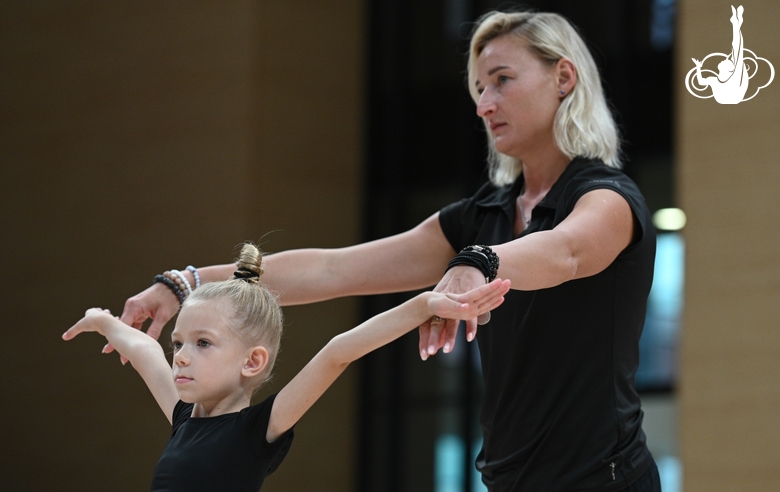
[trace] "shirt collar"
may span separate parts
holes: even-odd
[[[477,207],[492,208],[496,207],[502,209],[509,218],[514,217],[516,200],[522,189],[524,180],[522,173],[513,183],[497,189],[495,193],[490,194],[476,202]]]
[[[508,217],[514,217],[516,202],[524,183],[524,178],[522,174],[510,185],[506,185],[497,189],[497,191],[476,202],[476,205],[480,207],[497,207],[502,209],[506,213]],[[545,196],[536,206],[540,206],[554,209],[569,180],[575,174],[582,168],[590,164],[591,160],[581,157],[575,157],[567,166],[562,174]]]

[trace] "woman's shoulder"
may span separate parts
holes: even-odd
[[[564,180],[566,185],[571,189],[583,188],[587,191],[598,188],[613,188],[617,191],[621,191],[633,194],[637,193],[641,194],[638,187],[634,181],[620,169],[606,165],[602,160],[579,157],[574,159],[567,170],[564,174]]]

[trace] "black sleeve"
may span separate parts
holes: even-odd
[[[439,221],[445,236],[453,249],[457,252],[468,246],[473,244],[480,230],[484,225],[485,209],[479,205],[486,200],[492,199],[500,191],[489,182],[482,185],[478,191],[472,196],[458,201],[444,207],[439,212]]]
[[[439,222],[445,236],[453,249],[457,252],[469,244],[464,244],[464,235],[463,226],[467,223],[465,216],[467,213],[468,199],[464,199],[446,206],[439,211]]]
[[[570,214],[577,202],[584,194],[597,189],[609,189],[621,195],[628,203],[640,227],[635,242],[639,242],[649,234],[654,236],[654,230],[648,207],[637,185],[622,172],[605,167],[587,173],[583,173],[571,182],[572,189],[567,194],[567,201],[565,199],[566,215]]]
[[[251,446],[260,457],[267,458],[271,458],[267,474],[272,473],[282,462],[290,448],[294,435],[294,428],[291,428],[272,443],[267,442],[266,438],[272,407],[277,394],[273,394],[260,403],[243,410],[244,423]]]
[[[172,418],[172,432],[174,432],[185,422],[189,419],[191,415],[193,410],[194,404],[190,403],[186,403],[180,400],[179,400],[175,406],[173,411]]]

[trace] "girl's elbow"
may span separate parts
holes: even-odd
[[[128,356],[126,356],[130,362],[134,364],[145,361],[157,359],[165,359],[165,355],[161,345],[152,339],[148,341],[139,341],[133,344],[130,348]]]
[[[321,354],[328,364],[334,368],[344,370],[354,360],[346,349],[344,341],[344,334],[340,334],[331,339],[322,350]]]

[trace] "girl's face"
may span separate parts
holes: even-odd
[[[241,372],[246,363],[250,350],[226,323],[221,303],[217,301],[205,301],[186,306],[180,312],[172,335],[173,357],[172,369],[175,385],[181,400],[190,403],[198,402],[213,408],[223,401],[243,391],[243,381]]]
[[[476,88],[478,93],[477,112],[494,138],[495,147],[500,153],[521,159],[541,145],[554,144],[553,122],[561,100],[556,74],[555,66],[544,61],[527,47],[526,42],[512,35],[505,35],[489,42],[478,57],[476,64]]]

